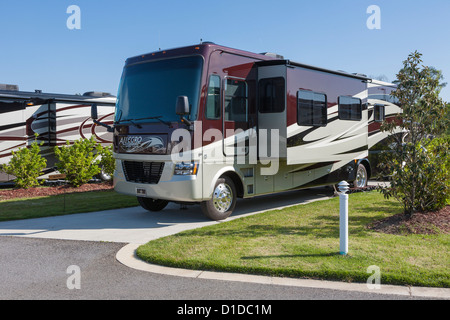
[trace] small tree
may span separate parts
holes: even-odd
[[[443,78],[435,70],[422,65],[421,54],[416,51],[409,55],[398,75],[397,88],[392,94],[398,101],[404,112],[397,115],[395,121],[384,122],[380,130],[390,132],[394,140],[391,151],[382,153],[381,167],[390,178],[390,188],[381,189],[386,198],[394,197],[403,204],[405,213],[409,215],[419,211],[424,212],[440,209],[445,205],[450,194],[448,165],[449,143],[435,144],[431,145],[433,138],[441,135],[445,132],[448,122],[446,114],[446,105],[438,95],[442,85],[438,82]],[[400,131],[406,134],[393,134]]]
[[[15,182],[16,187],[26,189],[39,185],[38,177],[42,174],[42,171],[46,166],[47,161],[40,154],[40,147],[44,142],[38,143],[37,140],[37,133],[32,144],[31,142],[30,148],[21,148],[17,151],[12,151],[12,158],[9,163],[3,166],[3,171],[16,177]]]
[[[69,141],[66,142],[66,146],[60,147],[55,147],[55,154],[59,161],[57,165],[60,172],[66,174],[66,178],[74,187],[78,187],[86,183],[94,176],[100,173],[101,169],[99,167],[99,161],[96,154],[97,144],[93,137],[89,139],[80,139],[76,141],[71,145]]]

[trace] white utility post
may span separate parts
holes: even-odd
[[[345,181],[341,181],[338,186],[340,192],[339,196],[340,202],[340,254],[345,256],[348,252],[348,194],[345,193],[349,190],[349,184]]]

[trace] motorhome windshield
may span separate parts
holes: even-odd
[[[190,110],[189,120],[195,120],[197,115],[203,60],[201,56],[190,56],[186,57],[169,59],[140,63],[127,66],[124,69],[118,93],[115,117],[115,123],[129,122],[136,123],[142,122],[175,121],[179,121],[179,116],[176,115],[175,108],[178,96],[187,96],[189,100]]]

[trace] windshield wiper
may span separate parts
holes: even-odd
[[[134,122],[135,119],[127,119],[121,120],[121,114],[119,118],[119,119],[116,123],[116,124],[120,124],[119,123],[128,121],[130,122],[136,127],[140,129],[143,127],[141,125]]]
[[[161,119],[163,117],[161,116],[154,116],[150,117],[141,118],[133,119],[129,119],[119,120],[117,123],[128,121],[132,123],[134,125],[139,128],[143,128],[140,126],[141,125],[136,123],[133,121],[148,120],[157,120],[164,124],[165,124],[170,127],[171,125],[172,124],[168,122]]]

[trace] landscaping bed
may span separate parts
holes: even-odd
[[[74,193],[86,192],[91,191],[97,191],[112,190],[113,188],[112,184],[108,182],[102,183],[91,183],[85,184],[77,188],[71,187],[70,185],[52,186],[46,186],[34,187],[27,189],[0,189],[0,201],[5,200],[17,199],[24,198],[30,198],[50,196],[63,194]]]
[[[446,206],[446,207],[436,212],[420,213],[416,213],[411,216],[400,213],[372,223],[368,227],[369,229],[380,232],[390,234],[428,234],[426,235],[443,233],[447,234],[450,233],[450,206]]]

